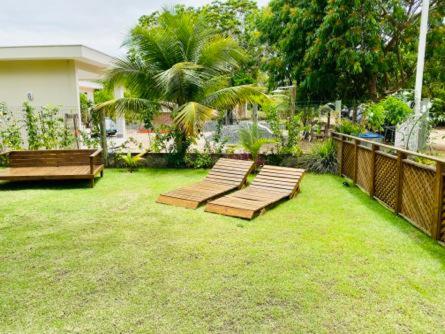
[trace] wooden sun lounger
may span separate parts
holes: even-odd
[[[160,203],[188,208],[195,209],[201,205],[219,196],[221,196],[231,191],[242,188],[247,183],[247,177],[250,173],[254,165],[253,161],[249,161],[220,158],[211,170],[207,177],[203,181],[168,192],[159,196],[156,203]]]
[[[283,200],[293,198],[299,191],[299,185],[305,171],[300,169],[272,166],[265,165],[255,179],[251,186],[235,192],[210,202],[206,206],[205,211],[210,212],[247,219],[251,219],[260,214],[264,213],[266,209],[271,207]]]
[[[94,187],[94,179],[97,174],[103,175],[104,166],[102,160],[102,149],[97,150],[47,150],[25,151],[13,151],[1,153],[8,156],[9,167],[0,171],[0,180],[13,181],[29,181],[52,180],[84,179],[90,181],[90,186]]]

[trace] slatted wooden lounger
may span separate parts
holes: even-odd
[[[222,158],[217,161],[207,177],[203,181],[168,192],[159,196],[156,202],[160,203],[188,208],[195,209],[201,205],[219,196],[221,196],[231,191],[242,188],[246,184],[247,178],[253,168],[254,164],[252,161],[237,160]]]
[[[265,210],[285,199],[293,198],[299,191],[299,185],[305,171],[300,169],[272,166],[265,165],[255,179],[251,186],[215,200],[208,203],[205,209],[206,212],[210,212],[247,219],[251,219],[265,212]]]

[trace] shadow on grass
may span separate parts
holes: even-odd
[[[43,180],[41,181],[0,181],[0,191],[4,190],[11,191],[29,190],[33,189],[46,190],[59,190],[82,189],[95,189],[90,187],[90,180]],[[95,178],[95,186],[100,182],[101,178]]]
[[[372,198],[358,187],[353,185],[346,187],[342,185],[344,189],[358,199],[361,205],[377,213],[379,218],[389,223],[405,235],[417,245],[424,249],[440,262],[443,268],[445,268],[445,247],[444,247],[410,222],[389,209],[380,203],[375,199]],[[339,182],[344,182],[345,178],[339,178]],[[414,235],[413,232],[417,232]]]

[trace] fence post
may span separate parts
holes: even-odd
[[[355,185],[357,183],[358,165],[358,149],[359,141],[358,139],[354,139],[354,168],[353,181]]]
[[[442,221],[443,205],[444,204],[443,199],[443,183],[444,163],[437,161],[436,164],[436,179],[435,186],[436,184],[435,195],[434,220],[432,220],[436,223],[434,229],[432,232],[432,237],[436,240],[440,240],[441,236]]]
[[[396,197],[397,199],[395,211],[397,214],[401,212],[402,200],[402,192],[403,172],[403,160],[406,159],[406,153],[399,151],[397,153],[397,168],[398,174],[397,172],[398,177],[397,184],[397,190]]]
[[[340,153],[339,170],[339,175],[342,176],[343,160],[343,159],[344,137],[342,134],[340,137]]]
[[[376,158],[376,154],[377,146],[376,144],[372,144],[371,149],[371,174],[370,197],[372,198],[374,197],[375,189],[375,184]]]

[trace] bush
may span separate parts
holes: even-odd
[[[367,117],[366,124],[368,129],[372,131],[379,132],[383,130],[385,125],[385,121],[386,115],[384,107],[380,104],[370,104],[366,109],[366,119]]]
[[[145,152],[134,156],[129,152],[126,154],[122,154],[124,155],[119,156],[119,158],[124,164],[130,173],[136,171],[140,164],[144,159],[142,156]]]
[[[413,112],[413,111],[406,103],[399,99],[393,96],[389,96],[377,104],[380,105],[384,108],[385,112],[385,126],[394,126],[405,121]]]
[[[293,145],[295,146],[289,147],[285,147],[281,149],[280,154],[289,155],[296,158],[301,156],[303,153],[302,149],[301,148],[298,144]]]
[[[414,111],[402,100],[394,96],[389,96],[379,102],[371,104],[366,107],[366,126],[369,130],[377,132],[383,131],[384,127],[391,126],[395,126],[405,121]]]
[[[208,153],[200,153],[196,150],[193,154],[186,155],[185,160],[186,167],[198,169],[205,168],[210,168],[212,167],[214,163],[212,158],[210,154]]]
[[[62,118],[58,116],[59,108],[51,105],[42,107],[39,113],[36,112],[34,107],[33,107],[27,102],[23,103],[23,108],[25,115],[25,127],[27,132],[28,146],[29,150],[48,149],[55,149],[70,148],[76,140],[71,130],[66,127]]]
[[[429,112],[431,121],[436,126],[445,125],[445,99],[438,98],[434,98],[432,101],[432,106]]]
[[[445,125],[445,89],[437,88],[433,90],[432,95],[435,97],[431,99],[432,103],[432,104],[431,108],[429,112],[430,118],[434,126],[443,125]]]
[[[336,132],[343,133],[343,134],[352,135],[356,136],[364,132],[364,128],[361,124],[355,123],[347,119],[342,119],[339,124],[335,127]]]
[[[320,174],[323,173],[336,173],[338,166],[337,162],[336,149],[335,145],[332,139],[330,139],[325,141],[314,146],[311,152],[308,156],[302,158],[301,162],[308,167],[306,167],[309,171]]]
[[[19,150],[23,147],[23,142],[21,136],[20,125],[14,117],[11,111],[9,111],[5,103],[0,103],[0,152],[5,151],[8,149],[13,150]]]

